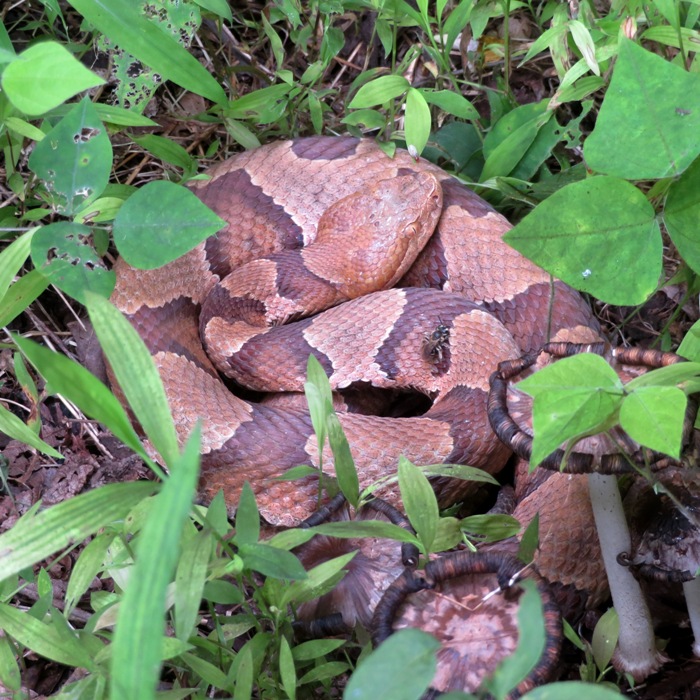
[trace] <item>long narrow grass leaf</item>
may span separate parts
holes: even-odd
[[[43,347],[32,341],[13,334],[12,338],[21,351],[47,381],[52,391],[60,394],[77,405],[85,414],[105,425],[112,433],[144,459],[149,459],[123,407],[109,389],[85,368],[65,356]]]
[[[147,519],[136,546],[136,561],[122,600],[113,643],[111,700],[154,699],[158,680],[165,624],[166,589],[173,576],[179,552],[178,548],[185,521],[193,503],[199,471],[199,459],[201,429],[198,424],[186,445],[182,456],[172,464],[172,471]]]
[[[60,453],[37,436],[23,421],[1,405],[0,406],[0,432],[15,440],[18,440],[32,447],[45,454],[58,458],[63,458]]]
[[[130,406],[149,439],[168,465],[174,464],[179,458],[177,436],[163,385],[152,357],[139,335],[127,320],[109,301],[95,294],[87,294],[88,312],[96,334],[112,370]]]
[[[226,102],[225,92],[208,71],[179,43],[138,12],[134,4],[125,0],[69,0],[71,5],[86,18],[91,25],[117,44],[122,49],[127,51],[161,75],[165,79],[173,81],[184,88],[218,103]]]
[[[4,580],[41,561],[52,554],[86,538],[108,524],[124,517],[133,506],[156,490],[157,485],[148,481],[111,484],[75,497],[32,515],[26,514],[9,530],[0,536],[0,580]]]

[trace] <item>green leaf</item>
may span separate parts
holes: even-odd
[[[381,520],[358,520],[356,521],[336,521],[321,524],[304,530],[304,532],[309,532],[326,535],[330,537],[347,538],[359,538],[372,537],[392,539],[397,541],[418,543],[415,535],[400,526]]]
[[[619,633],[619,619],[617,613],[614,608],[609,608],[599,619],[594,629],[591,644],[593,656],[599,671],[601,673],[607,668],[617,645]]]
[[[543,610],[541,598],[533,581],[525,580],[520,584],[525,590],[519,600],[518,619],[518,643],[516,649],[512,654],[501,661],[490,679],[482,684],[497,698],[505,698],[521,681],[525,679],[540,661],[545,650],[546,634]]]
[[[568,681],[548,684],[534,689],[522,696],[522,700],[621,700],[624,696],[618,691],[602,685],[591,684],[578,681]]]
[[[177,437],[163,385],[151,355],[137,332],[120,312],[108,300],[90,293],[87,298],[88,314],[107,360],[135,416],[152,444],[169,466],[175,463],[179,453]]]
[[[105,385],[79,364],[60,354],[54,352],[20,336],[13,335],[13,340],[24,355],[48,382],[52,389],[77,404],[85,414],[107,426],[120,440],[143,458],[149,459],[126,413],[120,403]]]
[[[312,424],[317,439],[318,453],[322,455],[327,435],[328,423],[328,416],[333,412],[332,401],[332,392],[328,378],[320,363],[313,355],[309,355],[307,363],[307,380],[304,384],[304,390]]]
[[[94,27],[119,46],[159,73],[164,80],[170,80],[184,88],[220,104],[226,103],[226,95],[221,87],[203,65],[188,51],[175,40],[138,12],[135,5],[127,0],[70,0],[70,4]]]
[[[562,442],[587,434],[599,432],[614,423],[622,398],[622,385],[616,373],[603,358],[594,354],[586,353],[563,359],[546,367],[517,384],[518,388],[534,398],[533,407],[533,426],[534,436],[530,463],[534,467],[555,450]]]
[[[47,191],[46,200],[59,213],[70,216],[103,193],[108,183],[112,165],[112,147],[106,129],[100,120],[94,107],[88,98],[84,98],[36,145],[29,159],[29,166],[44,183]]]
[[[358,477],[348,441],[335,411],[331,411],[326,418],[328,433],[328,438],[334,458],[334,464],[338,485],[348,502],[354,507],[358,504],[360,490]]]
[[[696,321],[686,334],[677,351],[682,356],[693,360],[700,361],[700,321]]]
[[[34,269],[20,277],[18,281],[13,284],[4,296],[0,300],[0,327],[6,326],[27,308],[48,286],[49,282],[38,270]]]
[[[6,604],[0,604],[0,627],[5,633],[36,653],[46,658],[69,666],[86,668],[90,670],[95,670],[95,664],[77,636],[63,634],[60,627],[56,625],[46,624],[32,616],[29,612],[23,612],[16,608]],[[57,611],[53,613],[58,615]]]
[[[280,606],[285,606],[293,603],[297,605],[317,598],[331,590],[344,577],[346,568],[358,552],[352,551],[345,554],[325,561],[309,570],[305,579],[292,582],[285,590],[280,601]]]
[[[521,106],[511,111],[499,120],[484,140],[484,155],[486,159],[480,181],[484,182],[496,176],[512,175],[524,179],[532,177],[543,161],[551,155],[551,150],[561,137],[557,133],[557,125],[553,112],[546,109],[546,103],[541,102]]]
[[[257,543],[260,533],[260,516],[256,502],[255,496],[249,482],[246,481],[243,486],[236,511],[235,526],[236,531],[235,538],[236,545]]]
[[[115,244],[126,263],[141,269],[154,269],[174,260],[188,252],[201,242],[224,227],[226,223],[217,216],[188,189],[167,181],[154,181],[142,187],[123,204],[115,219],[113,234]]]
[[[144,498],[150,495],[158,488],[156,484],[144,482],[110,484],[62,502],[38,513],[23,516],[10,530],[0,535],[0,581],[8,578],[61,550],[83,540],[108,524],[124,517],[132,507]]]
[[[357,109],[368,108],[387,103],[396,98],[402,95],[411,87],[409,81],[401,75],[385,75],[377,78],[367,83],[360,88],[348,106],[351,109]]]
[[[82,303],[86,302],[85,292],[89,291],[106,298],[110,296],[116,283],[115,272],[107,269],[101,258],[97,254],[92,242],[92,228],[75,222],[61,221],[45,226],[38,230],[32,240],[31,251],[34,265],[48,281]]]
[[[641,180],[680,175],[700,153],[700,141],[696,138],[700,128],[700,77],[644,49],[627,39],[621,39],[615,69],[593,131],[587,139],[584,148],[584,156],[589,167],[599,172],[623,178]]]
[[[102,533],[91,540],[82,551],[72,570],[66,592],[65,605],[65,611],[68,615],[75,607],[80,598],[88,589],[94,578],[103,567],[108,548],[114,539],[115,535],[111,533]]]
[[[362,662],[350,678],[343,695],[343,700],[375,700],[379,697],[383,700],[418,700],[428,688],[436,670],[436,654],[440,647],[440,643],[428,633],[415,629],[403,629],[392,635]]]
[[[286,637],[282,636],[280,640],[279,661],[280,678],[285,692],[287,696],[290,700],[295,700],[297,683],[296,670],[292,652]]]
[[[271,577],[282,579],[297,580],[306,578],[306,572],[296,556],[284,550],[264,544],[258,543],[254,544],[242,544],[239,548],[239,553],[245,564],[245,567]]]
[[[679,388],[668,386],[649,386],[637,388],[625,398],[620,409],[620,425],[634,440],[651,449],[679,459],[682,445],[682,436],[687,400],[685,393]]]
[[[400,491],[406,514],[417,534],[427,554],[430,551],[437,532],[437,525],[439,518],[439,511],[436,496],[425,474],[402,455],[398,464],[398,474]]]
[[[477,120],[481,117],[476,109],[466,98],[459,94],[450,90],[434,90],[421,87],[418,91],[429,104],[434,104],[444,111],[464,120]]]
[[[122,600],[112,646],[111,673],[112,683],[110,697],[114,700],[153,697],[158,680],[162,655],[162,641],[165,629],[166,587],[172,578],[177,560],[180,537],[195,495],[200,463],[200,425],[196,426],[185,447],[182,456],[172,464],[171,474],[157,497],[136,543],[136,560]]]
[[[47,455],[60,459],[64,458],[58,451],[45,442],[30,428],[23,421],[8,410],[4,406],[0,405],[0,431],[12,439],[20,441]]]
[[[208,566],[214,543],[211,530],[207,529],[198,532],[190,523],[186,523],[185,530],[183,534],[181,552],[176,571],[174,604],[175,618],[175,634],[178,639],[186,642],[194,630],[197,623],[208,571]]]
[[[232,22],[232,17],[231,10],[226,0],[194,0],[197,5],[217,15],[222,18]]]
[[[700,273],[700,228],[697,224],[700,219],[700,159],[696,159],[681,177],[670,185],[663,214],[667,229],[670,236],[684,260],[696,273]]]
[[[155,134],[145,134],[141,136],[132,135],[133,140],[149,152],[161,160],[182,169],[187,173],[195,173],[197,169],[197,160],[190,155],[182,146],[171,139],[159,136]]]
[[[77,93],[105,83],[105,81],[82,65],[62,44],[50,41],[43,41],[32,45],[16,57],[5,69],[2,75],[1,84],[9,100],[20,112],[32,116],[40,115],[59,105]]]
[[[22,685],[20,671],[15,654],[14,647],[11,647],[9,639],[3,636],[0,640],[0,684],[3,684],[7,690],[17,692],[16,697],[20,697],[19,692]]]
[[[410,148],[415,149],[415,155],[421,154],[428,140],[430,134],[431,120],[430,109],[424,97],[421,92],[414,88],[409,88],[406,95],[404,136],[407,144]]]
[[[625,181],[609,177],[593,177],[580,182],[571,183],[554,193],[504,236],[504,240],[537,264],[575,288],[610,304],[633,305],[641,303],[656,289],[661,273],[662,240],[654,209],[639,190]]]
[[[461,531],[462,530],[470,535],[479,537],[479,541],[492,542],[508,538],[516,535],[521,529],[520,523],[513,517],[509,515],[499,514],[479,514],[463,518],[460,522]]]
[[[0,253],[0,303],[7,292],[15,276],[17,275],[29,256],[31,241],[36,230],[30,230],[20,236],[16,239]]]

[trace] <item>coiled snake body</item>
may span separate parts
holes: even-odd
[[[316,443],[306,411],[252,403],[236,397],[222,380],[214,364],[250,388],[291,391],[302,389],[309,353],[316,356],[336,387],[371,384],[383,388],[417,388],[435,401],[422,416],[396,419],[347,413],[341,416],[363,486],[393,469],[401,453],[416,463],[460,462],[497,472],[509,455],[490,430],[485,408],[489,376],[499,361],[537,347],[559,329],[593,325],[590,311],[577,293],[550,277],[500,240],[510,224],[481,199],[438,167],[399,151],[390,159],[374,142],[348,138],[316,137],[275,143],[231,158],[210,171],[211,179],[193,184],[194,192],[229,225],[188,254],[159,270],[137,271],[120,262],[114,300],[143,336],[160,370],[182,440],[198,420],[203,418],[202,496],[211,498],[220,488],[233,505],[245,480],[253,486],[262,515],[274,525],[295,525],[316,506],[317,485],[314,477],[292,482],[273,480],[295,464],[319,464]],[[454,502],[464,494],[458,482],[436,484],[442,503]],[[315,302],[324,297],[333,308],[318,316],[304,318],[308,296]],[[393,226],[399,238],[383,248],[374,237]],[[388,273],[379,262],[400,260]],[[324,456],[324,468],[332,469],[331,454]],[[213,360],[204,353],[200,329]],[[367,283],[379,291],[366,295]],[[412,251],[419,238],[423,249]]]

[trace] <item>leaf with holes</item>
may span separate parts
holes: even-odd
[[[31,255],[33,263],[49,281],[80,302],[85,304],[85,291],[89,290],[104,297],[109,297],[114,288],[116,277],[114,272],[106,268],[102,260],[95,251],[92,241],[92,230],[88,227],[77,223],[64,221],[48,225],[36,232],[31,243]]]
[[[89,99],[85,98],[72,109],[35,147],[29,159],[29,167],[42,180],[46,190],[44,198],[58,212],[66,216],[70,216],[103,193],[108,183],[112,164],[112,148],[106,130]]]

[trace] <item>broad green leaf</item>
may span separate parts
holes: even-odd
[[[439,518],[439,511],[436,496],[425,474],[402,455],[398,464],[398,474],[400,491],[406,514],[417,534],[424,548],[426,554],[430,552],[437,532],[437,525]]]
[[[264,544],[256,543],[254,544],[242,544],[239,548],[239,553],[243,560],[246,567],[270,577],[293,580],[306,579],[306,572],[296,556],[289,552]]]
[[[63,457],[57,450],[46,443],[25,423],[2,405],[0,405],[0,431],[12,439],[20,441],[47,455],[60,459]]]
[[[327,435],[328,425],[327,418],[333,412],[332,401],[332,392],[328,378],[320,363],[313,355],[309,355],[307,363],[307,380],[304,384],[304,390],[312,424],[317,439],[318,453],[322,456]]]
[[[686,334],[677,351],[682,356],[692,360],[700,361],[700,321],[696,321]]]
[[[424,88],[418,90],[427,103],[434,104],[444,111],[465,120],[477,120],[481,117],[476,109],[466,98],[459,94],[450,90],[435,90]]]
[[[381,76],[367,83],[360,88],[348,106],[351,109],[357,109],[368,108],[384,104],[402,95],[411,87],[409,81],[401,75],[388,75]]]
[[[594,659],[599,672],[602,673],[607,669],[618,641],[619,631],[619,618],[614,608],[609,608],[599,619],[594,629],[591,641],[591,647]]]
[[[185,521],[194,500],[199,472],[200,428],[198,424],[185,447],[182,456],[173,463],[170,475],[158,496],[135,545],[136,561],[121,603],[112,646],[111,673],[112,684],[110,696],[113,700],[154,697],[160,670],[162,640],[165,629],[166,589],[173,576],[179,551],[178,546]]]
[[[505,698],[521,681],[525,679],[540,661],[542,656],[545,651],[546,635],[543,610],[541,598],[533,581],[526,580],[520,583],[525,590],[523,595],[519,598],[518,621],[518,643],[514,652],[500,662],[490,679],[484,682],[483,686],[487,689],[497,698]]]
[[[432,545],[432,551],[435,552],[447,551],[455,547],[463,541],[463,534],[460,526],[460,522],[457,518],[450,516],[439,518],[437,525],[435,538]]]
[[[436,670],[436,654],[441,644],[432,636],[420,630],[414,629],[403,629],[393,634],[361,663],[351,677],[343,694],[343,700],[375,700],[379,697],[383,700],[418,700],[428,688]]]
[[[697,137],[700,127],[700,75],[685,70],[625,39],[621,39],[613,76],[598,116],[595,127],[585,143],[584,156],[588,166],[599,172],[623,178],[639,180],[661,178],[680,175],[700,153],[700,142]]]
[[[217,216],[188,189],[167,181],[154,181],[141,188],[128,199],[120,209],[115,219],[113,234],[115,244],[126,263],[141,269],[154,269],[174,260],[188,252],[208,237],[214,234],[227,224]]]
[[[59,105],[77,93],[105,83],[103,79],[94,74],[83,65],[61,44],[53,41],[36,42],[20,54],[6,67],[2,75],[1,84],[9,100],[20,112],[32,116],[40,115]]]
[[[534,434],[530,466],[536,466],[562,443],[573,438],[603,430],[615,423],[617,412],[622,401],[622,385],[617,375],[604,359],[597,355],[586,353],[563,359],[548,366],[519,383],[518,388],[533,397],[533,430]]]
[[[164,80],[170,80],[184,88],[220,104],[226,103],[226,96],[222,88],[204,66],[188,51],[174,39],[145,18],[137,9],[136,5],[126,0],[70,0],[70,4],[94,27],[119,46],[159,73]]]
[[[149,460],[141,443],[126,413],[120,403],[108,388],[85,368],[63,355],[54,352],[20,336],[13,335],[13,340],[25,356],[47,381],[53,391],[62,395],[77,405],[85,414],[107,426],[114,435],[143,458]]]
[[[406,95],[404,137],[408,146],[415,150],[416,155],[421,154],[428,140],[430,134],[431,120],[430,109],[424,97],[419,91],[410,87]]]
[[[40,228],[32,239],[31,252],[34,265],[48,281],[82,303],[86,302],[85,294],[89,291],[106,298],[110,296],[116,283],[116,276],[113,270],[109,270],[96,252],[92,242],[92,230],[87,226],[72,221],[60,221]]]
[[[700,219],[700,157],[693,162],[680,178],[672,183],[669,189],[663,214],[668,232],[683,259],[696,273],[700,273],[700,228],[697,224]]]
[[[612,689],[608,686],[586,683],[578,681],[567,681],[548,684],[534,689],[522,696],[522,700],[621,700],[624,696],[618,691]]]
[[[177,437],[163,385],[152,357],[136,331],[121,313],[108,300],[90,293],[87,298],[88,313],[105,356],[130,407],[152,444],[169,466],[175,463],[179,453]]]
[[[507,242],[537,264],[575,288],[590,294],[607,303],[629,305],[642,303],[656,289],[661,273],[662,241],[654,210],[642,193],[630,183],[611,177],[593,177],[563,187],[539,205],[504,237]]]
[[[0,535],[0,579],[4,580],[61,550],[83,540],[108,524],[124,517],[131,508],[158,488],[157,484],[146,482],[132,482],[107,485],[57,504],[37,513],[25,515],[8,531]]]
[[[95,670],[95,664],[77,636],[62,634],[60,627],[53,624],[47,624],[37,619],[27,612],[6,604],[0,604],[0,627],[4,633],[38,654],[46,658],[69,666],[86,668],[90,670]]]
[[[100,120],[93,105],[88,98],[84,98],[36,145],[29,159],[29,166],[36,175],[44,181],[47,202],[59,213],[69,216],[102,194],[108,183],[112,165],[112,147],[106,129]]]
[[[681,389],[671,386],[648,386],[637,388],[625,398],[620,409],[620,425],[634,440],[651,449],[679,459],[682,443],[682,436],[687,400],[685,393]]]

